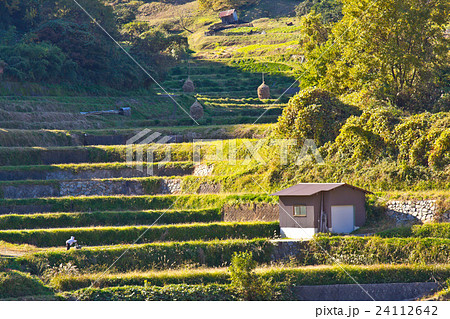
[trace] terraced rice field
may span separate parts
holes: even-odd
[[[223,207],[228,203],[273,202],[273,198],[237,192],[230,192],[218,186],[216,178],[228,178],[226,170],[214,172],[214,164],[206,162],[199,165],[192,162],[192,143],[164,145],[174,150],[172,162],[150,163],[154,169],[154,176],[147,176],[145,172],[127,164],[123,145],[38,148],[1,148],[0,153],[4,153],[0,176],[0,248],[1,262],[22,264],[19,268],[50,279],[51,273],[62,274],[58,269],[59,265],[75,265],[77,271],[87,273],[110,267],[118,257],[109,253],[122,255],[120,263],[113,268],[124,272],[140,270],[177,268],[190,263],[193,267],[206,266],[223,266],[228,264],[233,251],[252,249],[268,261],[268,252],[258,251],[267,244],[266,240],[277,236],[279,232],[278,222],[273,219],[249,222],[225,222]],[[95,254],[95,261],[83,265],[65,260],[54,264],[52,254],[59,255],[65,259],[86,254]],[[82,246],[81,250],[65,250],[65,240],[74,235]],[[35,259],[45,255],[41,270],[35,268],[34,262],[28,263],[27,258]],[[179,247],[177,253],[173,252],[174,247]],[[98,251],[105,257],[102,261]],[[138,163],[145,167],[147,163]],[[150,255],[153,261],[148,261]]]

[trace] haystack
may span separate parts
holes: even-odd
[[[193,81],[188,77],[188,78],[184,83],[182,88],[184,92],[188,93],[193,92],[194,92],[195,88]]]
[[[263,80],[263,83],[259,86],[257,90],[258,98],[261,99],[269,99],[270,97],[270,89],[268,85],[267,86]]]
[[[190,108],[190,113],[191,117],[197,120],[203,117],[204,113],[203,106],[196,100]]]

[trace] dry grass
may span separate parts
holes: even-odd
[[[1,256],[12,257],[17,257],[22,256],[24,255],[38,252],[42,250],[34,246],[26,244],[19,245],[15,244],[12,244],[4,241],[0,241],[0,258]]]

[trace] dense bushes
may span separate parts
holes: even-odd
[[[12,270],[7,272],[0,272],[0,298],[10,298],[27,296],[36,295],[49,295],[53,293],[49,288],[44,285],[42,281],[35,277],[21,272]]]
[[[213,208],[209,209],[165,211],[132,211],[114,212],[116,211],[100,212],[68,213],[42,214],[22,215],[13,214],[0,215],[0,229],[6,230],[19,229],[54,228],[66,227],[111,226],[142,225],[146,224],[150,225],[158,219],[158,224],[171,224],[201,222],[216,222],[221,220],[221,212],[219,208]]]
[[[14,260],[9,260],[9,267],[26,270],[34,274],[40,274],[50,267],[70,263],[83,270],[103,270],[111,265],[116,260],[111,270],[126,272],[134,270],[143,270],[175,268],[186,264],[203,265],[210,267],[216,267],[228,265],[234,252],[239,251],[249,251],[253,253],[253,258],[259,263],[269,263],[273,247],[271,243],[264,239],[255,239],[253,240],[234,240],[202,242],[204,241],[184,242],[158,243],[138,245],[128,245],[111,247],[85,248],[80,250],[60,251],[53,250],[19,257]]]
[[[0,239],[10,243],[24,244],[25,243],[41,247],[64,246],[66,240],[74,235],[80,245],[94,246],[122,244],[143,243],[147,243],[157,241],[179,241],[224,239],[239,238],[267,238],[279,234],[279,226],[278,222],[250,222],[248,223],[225,223],[195,224],[187,224],[160,226],[120,227],[76,228],[53,229],[45,230],[20,230],[0,231]]]
[[[329,92],[319,89],[314,88],[304,90],[293,97],[289,102],[278,122],[276,132],[286,138],[294,138],[300,146],[305,139],[313,139],[318,145],[322,145],[327,142],[334,140],[339,133],[340,127],[350,115],[357,114],[357,111],[346,105],[333,96]]]
[[[7,64],[4,76],[8,79],[19,81],[54,81],[63,79],[70,80],[76,75],[77,65],[72,61],[56,46],[45,43],[40,44],[19,44],[12,46],[0,46],[0,60],[4,60]]]
[[[126,39],[120,39],[119,27],[135,18],[135,13],[122,6],[118,6],[116,14],[112,13],[114,6],[108,5],[103,1],[79,1],[81,6],[94,17],[102,28],[98,27],[84,11],[74,1],[62,0],[16,0],[10,5],[0,2],[0,34],[6,33],[4,40],[0,42],[8,52],[0,52],[0,58],[8,63],[5,69],[5,79],[12,81],[28,81],[46,83],[69,83],[74,90],[94,85],[109,86],[119,90],[128,89],[145,88],[153,82],[138,66],[117,47],[116,43],[107,36],[102,29],[106,30],[114,39],[131,41],[126,44],[139,60],[148,73],[156,77],[171,64],[181,51],[185,51],[187,41],[182,35],[158,33],[149,40],[156,44],[149,60],[148,49],[149,45],[143,47],[143,43],[150,43],[137,37]]]

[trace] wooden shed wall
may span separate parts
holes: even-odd
[[[318,228],[318,221],[320,213],[321,201],[321,193],[318,193],[311,196],[279,196],[280,210],[280,227],[300,227],[299,226],[306,228]],[[362,227],[366,220],[365,201],[365,193],[346,185],[327,192],[323,192],[324,210],[327,214],[328,218],[328,227],[332,228],[331,211],[331,206],[344,205],[353,205],[355,214],[355,226]],[[293,216],[293,206],[302,204],[308,206],[314,211],[307,209],[307,216],[305,217]]]

